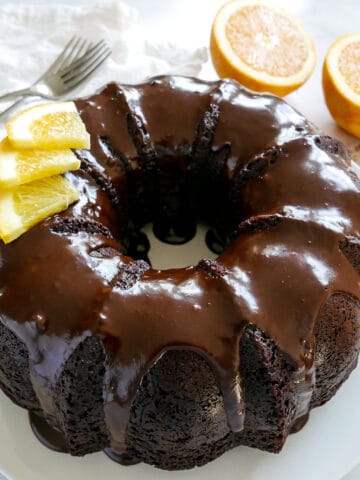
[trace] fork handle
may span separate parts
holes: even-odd
[[[32,88],[24,88],[26,89],[21,89],[11,92],[5,94],[0,96],[0,101],[6,101],[15,99],[19,97],[22,97],[32,95],[38,95],[37,91],[36,93]]]

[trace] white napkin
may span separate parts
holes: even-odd
[[[165,41],[160,44],[154,44],[151,38],[145,38],[145,32],[137,23],[137,11],[120,1],[108,0],[89,6],[49,5],[31,5],[11,4],[0,6],[0,94],[10,90],[26,87],[37,79],[56,57],[71,37],[75,34],[94,41],[104,38],[109,42],[113,53],[88,81],[72,93],[73,97],[88,94],[112,80],[124,83],[135,83],[157,74],[174,74],[197,75],[207,58],[206,48],[201,48],[190,51],[179,46],[170,44]]]

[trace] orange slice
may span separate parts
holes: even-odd
[[[35,180],[55,175],[64,173],[71,170],[77,170],[80,166],[80,162],[75,155],[70,149],[58,150],[39,150],[27,149],[17,150],[12,147],[7,138],[0,142],[0,189],[7,189],[19,185],[31,182]]]
[[[79,196],[77,190],[73,188],[69,181],[64,177],[57,175],[25,184],[6,190],[0,190],[0,238],[6,243],[13,241],[32,227],[49,216],[67,209],[69,205],[78,200]]]
[[[34,105],[20,112],[9,121],[6,126],[7,134],[10,142],[14,148],[23,149],[33,148],[38,149],[60,149],[73,148],[75,149],[90,148],[90,137],[85,128],[74,102],[49,102],[35,105]]]
[[[227,77],[234,78],[247,87],[256,91],[267,91],[282,96],[287,94],[301,86],[310,76],[315,66],[316,58],[315,49],[312,39],[299,22],[287,12],[262,1],[240,0],[234,0],[224,5],[218,12],[212,27],[210,43],[210,52],[214,66],[220,77]]]
[[[345,35],[337,39],[330,47],[326,56],[323,68],[323,89],[326,103],[335,121],[346,131],[360,138],[360,33]]]

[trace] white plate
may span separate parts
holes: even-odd
[[[76,458],[52,452],[41,445],[32,434],[26,413],[14,405],[0,393],[0,478],[2,473],[12,480],[116,480],[217,480],[221,478],[231,480],[339,480],[360,461],[360,368],[358,367],[338,393],[328,404],[312,412],[309,422],[302,431],[289,437],[280,455],[274,455],[243,447],[228,452],[219,459],[201,468],[183,472],[164,472],[145,465],[122,467],[112,462],[102,453]],[[358,0],[349,0],[342,2],[335,0],[274,0],[272,3],[281,4],[301,19],[313,35],[318,51],[318,64],[314,75],[300,90],[290,95],[288,100],[323,130],[344,140],[355,153],[360,142],[337,128],[326,109],[321,90],[321,66],[326,50],[332,41],[341,34],[359,30],[360,7]],[[196,46],[207,44],[210,24],[215,12],[223,0],[128,0],[129,4],[139,8],[141,21],[151,35],[160,33]],[[203,71],[203,78],[216,78],[209,63]],[[57,3],[44,0],[23,0],[24,3]],[[63,2],[85,4],[88,0],[63,0]],[[353,480],[359,479],[360,472]]]

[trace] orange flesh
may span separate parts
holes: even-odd
[[[308,55],[308,48],[304,41],[302,32],[284,16],[265,6],[253,5],[244,7],[230,17],[226,27],[226,36],[234,52],[242,61],[255,70],[279,77],[287,77],[298,73],[304,65]],[[298,54],[294,57],[293,51]]]
[[[65,131],[71,134],[72,137],[82,137],[83,131],[83,127],[79,120],[76,112],[65,112],[61,115],[58,112],[54,113],[50,113],[42,116],[39,120],[35,120],[31,123],[30,130],[31,134],[37,139],[41,139],[41,137],[56,137]]]
[[[355,42],[346,46],[342,51],[339,60],[339,69],[346,83],[356,94],[360,95],[360,42]]]

